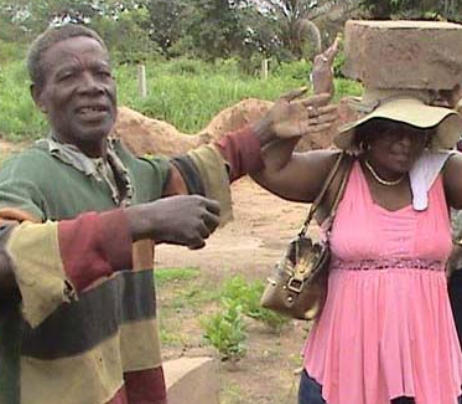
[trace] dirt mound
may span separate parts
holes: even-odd
[[[206,128],[199,133],[203,134],[215,139],[218,138],[224,134],[238,129],[252,122],[256,121],[265,115],[268,110],[273,106],[273,102],[250,98],[242,101],[230,107],[223,110],[213,118]]]
[[[163,154],[169,156],[181,154],[199,145],[218,138],[226,133],[237,129],[263,116],[273,103],[256,99],[246,99],[231,107],[225,109],[213,118],[209,125],[197,134],[188,134],[182,133],[172,125],[160,120],[149,118],[127,107],[120,107],[116,124],[113,130],[114,135],[123,139],[128,148],[137,155],[154,154]]]
[[[118,110],[118,116],[116,124],[113,130],[113,135],[122,139],[127,147],[136,155],[157,154],[161,154],[169,156],[182,154],[202,143],[206,143],[209,139],[199,136],[193,136],[180,133],[174,126],[159,120],[149,118],[127,107],[120,107]]]
[[[210,141],[259,119],[272,107],[272,102],[256,99],[246,99],[224,110],[217,114],[207,126],[197,134],[183,134],[170,124],[156,119],[149,118],[127,107],[120,107],[116,124],[113,131],[114,135],[121,138],[130,150],[137,155],[156,154],[161,154],[169,156],[182,154],[199,145]],[[327,132],[314,135],[309,138],[302,139],[297,146],[297,151],[303,151],[330,147],[337,127],[341,124],[355,119],[355,115],[348,106],[345,98],[339,102],[339,113],[340,117],[338,125]]]

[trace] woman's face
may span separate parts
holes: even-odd
[[[395,122],[386,122],[376,131],[372,130],[368,131],[367,142],[369,146],[366,152],[368,159],[385,170],[395,173],[405,173],[409,171],[416,160],[422,153],[428,143],[429,135],[427,131],[422,129],[416,128],[409,125]]]

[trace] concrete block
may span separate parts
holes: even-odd
[[[166,381],[168,404],[219,404],[219,389],[218,364],[215,359],[208,357],[184,358],[163,362]]]
[[[443,22],[415,21],[361,21],[351,20],[346,22],[345,31],[345,49],[346,61],[343,73],[348,77],[361,81],[366,87],[381,88],[444,89],[452,89],[455,84],[462,83],[462,25]]]

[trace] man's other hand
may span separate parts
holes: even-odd
[[[162,198],[153,202],[130,207],[125,210],[130,224],[132,236],[134,240],[150,238],[157,243],[167,243],[186,246],[192,249],[197,249],[205,246],[205,241],[218,225],[219,221],[220,208],[218,202],[198,195],[182,195]]]

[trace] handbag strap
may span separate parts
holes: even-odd
[[[351,170],[353,159],[352,157],[347,155],[346,158],[346,166],[344,170],[343,170],[341,182],[337,191],[336,196],[326,220],[328,220],[328,225],[325,232],[329,233],[333,224],[333,220],[336,214],[339,203],[343,196],[344,192],[348,179],[349,174]]]
[[[342,197],[353,161],[353,157],[344,152],[340,153],[335,162],[326,179],[320,192],[310,207],[307,217],[299,234],[303,237],[306,233],[316,211],[319,207],[342,164],[343,161],[346,161],[346,166],[344,165],[341,182],[339,187],[336,192],[334,200],[329,210],[329,213],[326,218],[328,220],[328,228],[326,229],[327,233],[331,227],[340,201]]]

